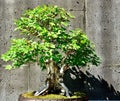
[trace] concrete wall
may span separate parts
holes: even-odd
[[[6,51],[10,45],[10,39],[12,38],[19,37],[18,33],[13,31],[15,27],[14,24],[14,19],[19,18],[24,10],[31,8],[33,8],[39,5],[46,4],[51,4],[58,5],[61,7],[63,7],[72,13],[77,17],[74,21],[71,21],[71,25],[70,28],[80,27],[87,32],[87,34],[92,41],[96,44],[96,50],[98,54],[101,58],[102,59],[102,63],[99,67],[95,68],[93,66],[83,69],[82,72],[80,70],[80,75],[83,76],[85,81],[83,82],[84,86],[82,86],[82,85],[81,80],[78,76],[78,79],[74,80],[70,78],[69,81],[71,82],[73,81],[69,88],[74,91],[81,90],[81,89],[81,87],[85,88],[83,89],[88,95],[90,100],[91,99],[118,99],[120,98],[119,94],[120,93],[115,91],[120,91],[120,63],[119,65],[120,59],[120,46],[119,48],[120,41],[120,37],[119,33],[120,29],[120,1],[118,0],[33,0],[0,0],[0,55]],[[42,85],[44,80],[45,80],[45,72],[41,74],[39,67],[34,64],[28,65],[26,65],[19,69],[8,71],[3,68],[5,64],[1,59],[0,61],[0,101],[17,101],[18,97],[19,94],[28,91],[36,90],[37,89]],[[67,73],[66,74],[67,77],[72,75],[77,77],[77,75],[71,72],[71,74]],[[106,96],[103,92],[107,93],[107,95]],[[110,86],[110,84],[112,85],[114,86]],[[110,96],[113,95],[115,96]]]
[[[102,65],[107,66],[119,66],[120,64],[119,65],[120,58],[120,54],[119,49],[120,49],[119,45],[120,41],[119,37],[120,23],[120,18],[119,20],[120,15],[119,12],[120,14],[119,8],[120,10],[119,4],[120,6],[120,2],[116,0],[92,0],[95,2],[88,2],[87,5],[87,21],[86,25],[87,27],[86,32],[87,32],[89,37],[94,41],[97,47],[98,52],[101,56],[103,61],[102,64]]]
[[[116,90],[120,91],[120,18],[120,0],[92,0],[92,3],[91,0],[87,0],[87,4],[86,2],[87,8],[87,12],[86,16],[87,20],[86,25],[86,31],[91,40],[93,40],[96,45],[96,49],[98,53],[101,57],[102,59],[102,63],[100,67],[95,69],[92,68],[88,71],[90,72],[94,75],[98,75],[108,82],[109,85],[112,84]],[[120,97],[119,98],[120,100]]]

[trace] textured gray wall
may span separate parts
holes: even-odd
[[[96,49],[98,54],[99,54],[102,59],[102,63],[99,68],[92,68],[88,71],[93,75],[100,76],[100,78],[103,78],[109,85],[111,91],[112,91],[112,86],[110,85],[113,85],[115,90],[120,91],[120,0],[87,0],[86,6],[87,4],[86,25],[86,31],[90,39],[93,40],[96,45]],[[115,99],[116,98],[120,100],[120,95],[119,97],[115,97],[115,95],[113,99]],[[104,92],[98,94],[105,94],[105,91],[103,90]],[[107,93],[111,93],[112,92],[107,92]],[[100,92],[99,89],[98,92]],[[120,94],[120,93],[118,94],[119,96]],[[111,96],[113,95],[112,93]]]
[[[98,54],[102,59],[102,63],[99,67],[95,68],[92,66],[84,69],[82,73],[86,80],[87,84],[84,81],[85,87],[85,89],[91,99],[95,98],[95,97],[103,99],[109,97],[108,95],[104,96],[106,94],[102,93],[106,91],[107,92],[110,91],[112,95],[114,95],[115,90],[120,91],[120,63],[119,65],[120,59],[120,33],[119,35],[120,27],[120,0],[33,0],[0,0],[0,55],[6,51],[10,45],[10,39],[12,38],[19,37],[17,32],[13,32],[14,28],[15,28],[14,23],[14,19],[19,18],[25,9],[33,8],[39,5],[46,4],[53,4],[58,5],[61,7],[63,7],[72,13],[77,17],[74,21],[71,21],[71,25],[70,28],[80,27],[87,32],[87,34],[92,41],[96,44],[96,50]],[[0,62],[0,101],[17,101],[18,95],[21,93],[38,89],[38,87],[42,85],[44,80],[45,80],[45,72],[41,74],[39,67],[34,64],[28,65],[26,65],[19,69],[8,71],[3,68],[5,64],[1,59]],[[91,94],[91,91],[89,86],[93,86],[94,91],[92,93],[99,94],[96,96]],[[76,87],[80,88],[79,82],[76,81]],[[117,97],[113,96],[114,99]],[[107,85],[103,87],[104,86],[102,84]],[[113,85],[113,87],[108,85]],[[74,86],[75,85],[71,85],[71,87]],[[106,90],[106,88],[110,88],[108,89]]]
[[[94,2],[90,2],[90,0],[88,0],[87,5],[87,21],[86,25],[87,25],[86,31],[89,37],[93,40],[96,45],[96,49],[98,53],[101,57],[102,58],[102,62],[101,67],[90,71],[94,74],[99,75],[109,82],[109,83],[114,85],[115,89],[120,91],[120,18],[120,0],[91,0]]]

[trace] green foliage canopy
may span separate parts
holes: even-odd
[[[81,29],[69,30],[67,29],[70,21],[70,19],[76,18],[75,17],[62,8],[60,8],[57,6],[48,6],[44,5],[46,6],[39,6],[33,9],[29,10],[28,10],[23,14],[21,18],[20,18],[15,21],[16,29],[14,30],[19,30],[24,37],[25,38],[17,39],[13,39],[11,42],[11,46],[9,50],[1,56],[4,61],[12,61],[12,66],[8,65],[6,68],[8,69],[20,67],[20,66],[29,62],[37,62],[40,66],[42,68],[46,68],[44,63],[48,60],[52,59],[54,62],[60,66],[64,65],[62,64],[67,64],[71,66],[85,66],[90,63],[94,65],[98,65],[100,62],[100,58],[96,55],[95,50],[94,44],[89,40],[87,36]]]

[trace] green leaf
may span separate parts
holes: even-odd
[[[5,68],[5,69],[10,70],[12,69],[12,66],[11,65],[7,65]]]
[[[67,26],[68,26],[68,22],[61,22],[62,25]]]
[[[71,18],[75,18],[75,16],[70,13],[67,13],[67,15]]]

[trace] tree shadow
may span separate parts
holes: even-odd
[[[64,78],[64,82],[69,89],[70,91],[75,92],[81,91],[82,92],[86,93],[88,95],[88,99],[91,100],[120,100],[120,92],[115,90],[113,86],[108,84],[107,81],[106,82],[103,78],[102,79],[99,75],[97,79],[94,75],[93,75],[87,71],[85,72],[87,73],[84,73],[79,69],[77,67],[73,67],[75,68],[69,69],[65,72]]]

